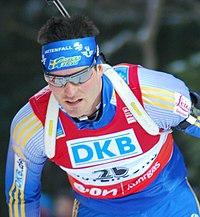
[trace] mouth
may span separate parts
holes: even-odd
[[[78,105],[81,101],[82,102],[83,99],[80,99],[76,100],[66,100],[65,103],[72,106]]]

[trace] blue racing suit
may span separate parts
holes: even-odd
[[[60,108],[57,130],[56,156],[50,159],[67,172],[68,176],[76,197],[74,216],[83,217],[140,217],[153,216],[180,217],[199,217],[198,202],[187,181],[187,172],[182,155],[169,132],[160,136],[149,136],[137,122],[126,106],[115,91],[110,80],[103,74],[103,85],[100,117],[94,121],[78,121],[70,117]],[[6,171],[6,193],[10,216],[17,217],[39,217],[39,206],[41,187],[41,173],[47,157],[45,153],[44,142],[44,126],[46,110],[50,92],[46,87],[41,93],[35,95],[16,115],[12,122],[11,128]],[[189,91],[184,82],[169,74],[151,70],[138,66],[122,64],[114,68],[124,79],[145,109],[149,115],[160,128],[165,131],[177,126],[189,116],[192,104]],[[195,137],[200,137],[200,122],[198,116],[196,121],[188,127],[181,130]]]

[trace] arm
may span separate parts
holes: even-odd
[[[41,186],[41,174],[46,158],[43,151],[44,147],[43,142],[43,127],[41,123],[34,114],[29,104],[29,103],[21,109],[15,117],[12,122],[11,127],[9,147],[8,151],[6,169],[6,196],[7,202],[9,209],[9,216],[16,217],[39,217],[39,205]]]
[[[200,137],[200,125],[198,120],[194,123],[189,123],[183,127],[179,123],[185,123],[185,121],[189,116],[194,108],[194,104],[197,105],[197,101],[190,92],[188,88],[183,81],[174,77],[174,76],[169,74],[152,70],[146,69],[142,67],[139,67],[138,72],[144,106],[147,111],[152,118],[161,128],[166,129],[174,127],[196,137]],[[198,106],[200,103],[198,101]]]

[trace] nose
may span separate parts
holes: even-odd
[[[76,94],[78,89],[77,85],[70,82],[69,82],[62,88],[64,88],[64,92],[67,97],[74,97]]]

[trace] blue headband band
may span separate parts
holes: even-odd
[[[88,66],[92,64],[94,60],[94,58],[98,57],[99,55],[98,47],[96,43],[95,37],[91,36],[93,37],[80,38],[78,39],[62,40],[50,43],[47,44],[42,46],[42,62],[45,72],[46,73],[50,73],[54,71],[62,70],[72,68],[84,66]],[[99,61],[99,57],[97,61]]]

